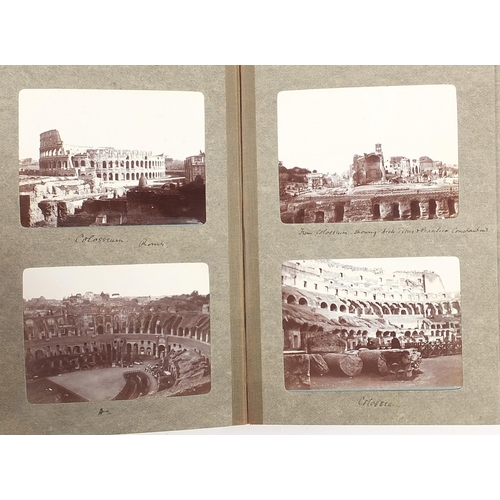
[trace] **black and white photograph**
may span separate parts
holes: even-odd
[[[401,258],[387,258],[287,261],[282,264],[282,315],[284,342],[284,365],[285,385],[288,390],[361,390],[370,389],[391,390],[456,389],[462,387],[462,340],[459,260],[455,257],[407,257]]]
[[[285,223],[325,223],[443,219],[457,217],[458,211],[458,128],[456,88],[452,85],[420,85],[284,91],[278,94],[278,160],[281,220]]]
[[[208,393],[211,386],[211,352],[209,270],[205,263],[161,264],[30,268],[23,273],[25,362],[27,399],[32,404],[65,403],[187,396]]]
[[[174,91],[52,89],[25,89],[19,93],[19,176],[21,225],[32,228],[43,227],[145,225],[203,224],[206,220],[205,191],[206,178],[205,165],[205,123],[204,96],[201,92]]]

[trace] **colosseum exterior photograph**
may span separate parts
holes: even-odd
[[[462,343],[459,260],[455,257],[416,257],[387,259],[301,260],[284,262],[282,266],[282,313],[285,385],[288,390],[433,389],[456,389],[462,386]]]
[[[102,401],[194,395],[208,393],[211,386],[211,353],[210,304],[208,266],[202,263],[162,264],[37,268],[26,269],[23,276],[25,369],[27,398],[30,403],[37,404]]]
[[[456,91],[453,85],[422,85],[285,91],[278,95],[278,166],[281,220],[285,223],[324,223],[413,220],[427,220],[451,218],[458,216],[458,128]]]
[[[27,89],[19,93],[19,179],[21,224],[26,227],[44,227],[191,224],[205,223],[206,218],[205,195],[205,160],[204,96],[198,92],[97,90]]]

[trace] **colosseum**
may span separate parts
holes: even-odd
[[[357,267],[334,261],[295,261],[285,262],[282,267],[284,350],[306,350],[307,338],[318,332],[329,331],[345,338],[352,345],[370,338],[390,338],[392,334],[404,337],[409,343],[417,340],[448,340],[461,338],[461,318],[460,295],[458,291],[446,291],[439,275],[432,271],[401,271],[388,273],[378,268]]]
[[[124,150],[112,148],[89,148],[77,146],[66,148],[57,130],[54,129],[40,133],[40,150],[39,166],[42,174],[54,174],[71,171],[77,173],[95,174],[97,178],[107,182],[113,182],[133,180],[139,180],[143,175],[146,179],[165,178],[166,158],[165,154],[153,155],[151,151],[129,150]]]
[[[20,206],[21,224],[25,227],[51,227],[105,225],[178,224],[193,224],[204,223],[206,218],[205,195],[205,155],[200,151],[200,160],[196,162],[196,175],[193,174],[192,159],[198,156],[188,157],[184,162],[176,160],[177,170],[172,170],[173,159],[163,154],[153,155],[151,151],[120,149],[110,147],[92,148],[64,144],[58,131],[54,129],[40,133],[39,169],[20,168]]]
[[[208,299],[201,305],[189,298],[165,298],[161,299],[110,297],[107,293],[95,294],[88,292],[70,297],[61,301],[39,298],[25,302],[24,321],[25,360],[28,391],[36,400],[37,386],[41,380],[49,380],[59,385],[52,392],[57,393],[60,386],[65,386],[65,377],[76,373],[82,378],[86,374],[81,370],[90,370],[98,375],[104,374],[106,369],[114,367],[124,370],[117,377],[126,377],[128,371],[132,368],[141,373],[150,395],[171,395],[164,392],[167,388],[172,392],[177,388],[187,386],[190,393],[206,392],[210,382],[210,321]],[[70,398],[68,401],[79,401],[78,397]]]

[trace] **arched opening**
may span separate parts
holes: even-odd
[[[291,295],[290,294],[287,298],[287,302],[288,304],[292,304],[296,302],[296,300],[295,296]]]
[[[429,210],[428,215],[429,219],[432,219],[436,217],[437,204],[435,200],[431,199],[430,201],[429,199]]]
[[[326,302],[322,302],[321,304],[321,308],[323,309],[327,309],[328,307],[327,303]]]
[[[299,299],[299,304],[302,305],[308,305],[308,304],[307,300],[303,297]]]
[[[391,214],[393,219],[398,219],[400,218],[400,214],[399,203],[392,203],[391,208]]]
[[[380,219],[381,216],[380,211],[380,205],[378,204],[374,204],[373,209],[373,219]]]
[[[324,223],[325,220],[324,213],[323,211],[317,211],[315,215],[315,223]]]
[[[338,309],[336,304],[332,303],[330,306],[330,311],[332,311],[336,312]]]
[[[452,216],[456,214],[455,207],[455,203],[453,199],[452,198],[448,198],[447,200],[449,216]]]
[[[410,206],[411,214],[410,218],[413,220],[419,219],[421,215],[420,209],[420,205],[418,201],[414,200],[412,200]]]
[[[347,307],[346,306],[342,304],[340,307],[340,312],[345,312],[347,311]]]
[[[99,325],[97,328],[97,334],[99,335],[103,335],[104,333],[104,329],[103,325]]]
[[[342,222],[344,217],[344,204],[342,203],[336,203],[334,209],[334,222],[339,223],[337,222]]]

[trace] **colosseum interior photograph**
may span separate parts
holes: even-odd
[[[30,403],[39,404],[121,400],[202,394],[210,391],[211,373],[210,303],[208,266],[202,263],[130,265],[34,268],[25,269],[23,279],[24,301],[24,352],[27,398]]]
[[[286,261],[282,266],[282,318],[284,341],[284,375],[286,388],[290,390],[349,390],[372,389],[408,390],[429,389],[456,389],[462,386],[462,343],[459,260],[455,257],[400,258]]]

